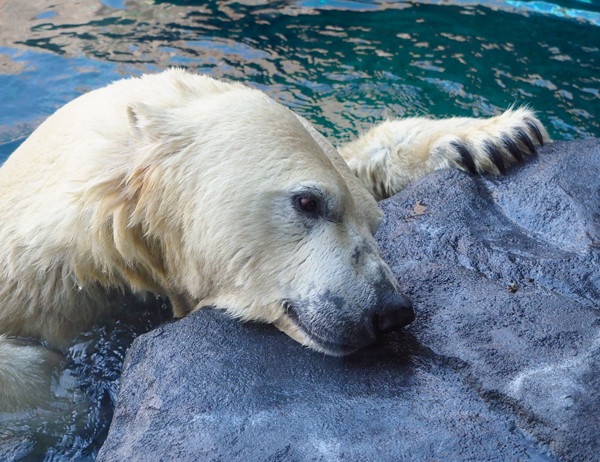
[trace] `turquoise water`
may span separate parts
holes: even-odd
[[[44,118],[75,96],[121,77],[179,66],[220,77],[251,82],[306,117],[332,140],[345,141],[386,117],[424,115],[440,117],[452,115],[483,116],[494,114],[514,103],[534,106],[555,140],[600,137],[600,7],[597,1],[441,1],[384,2],[370,1],[182,1],[110,0],[75,3],[64,0],[28,2],[13,0],[0,5],[0,161],[8,156]],[[57,399],[45,409],[21,415],[0,415],[0,459],[29,460],[92,460],[103,439],[112,413],[123,355],[133,338],[166,317],[159,303],[145,314],[137,307],[132,315],[106,322],[81,336],[66,353],[66,371],[57,375]]]

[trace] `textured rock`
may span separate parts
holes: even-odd
[[[388,336],[382,344],[341,360],[310,352],[269,326],[236,323],[215,310],[202,311],[137,338],[126,359],[119,400],[109,435],[99,455],[99,461],[144,460],[355,460],[359,461],[426,460],[561,460],[578,461],[597,460],[600,443],[600,141],[592,140],[548,145],[541,156],[503,177],[483,179],[455,170],[438,171],[382,204],[386,217],[377,237],[384,257],[415,304],[418,319],[403,332]]]
[[[473,178],[456,171],[445,171],[407,190],[400,198],[385,202],[386,221],[379,236],[382,250],[393,270],[416,302],[420,317],[411,332],[422,345],[458,364],[465,364],[463,375],[484,398],[515,413],[515,424],[551,448],[557,458],[567,460],[597,460],[600,446],[600,141],[588,141],[550,144],[538,159],[502,178],[491,179]]]

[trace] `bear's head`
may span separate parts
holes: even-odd
[[[178,82],[177,97],[158,107],[147,104],[131,104],[128,109],[135,155],[126,184],[134,204],[127,220],[129,228],[139,227],[157,255],[160,290],[175,300],[185,300],[192,310],[205,305],[223,308],[237,318],[272,323],[296,340],[314,349],[333,355],[348,354],[374,341],[380,333],[409,324],[415,318],[410,302],[400,291],[396,280],[381,257],[373,236],[381,215],[374,200],[352,175],[334,149],[302,119],[261,92],[241,85],[218,83],[205,77],[193,79],[187,73],[185,82]]]

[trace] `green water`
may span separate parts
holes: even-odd
[[[77,94],[104,84],[120,76],[159,70],[174,64],[221,77],[255,82],[271,95],[306,116],[332,139],[345,140],[386,116],[433,115],[490,115],[514,103],[526,103],[538,110],[554,139],[572,139],[600,136],[597,114],[600,101],[600,6],[590,1],[534,2],[443,2],[397,2],[385,10],[375,2],[279,1],[260,6],[243,5],[261,2],[168,2],[124,1],[88,2],[86,7],[70,8],[66,0],[23,9],[21,1],[14,0],[1,13],[3,26],[8,25],[0,42],[0,94],[3,109],[0,118],[0,154],[5,156],[45,117]]]
[[[374,1],[181,1],[111,0],[76,3],[64,0],[32,2],[13,0],[0,5],[0,160],[6,158],[43,119],[73,97],[121,77],[159,70],[176,65],[219,77],[252,82],[270,95],[304,115],[332,140],[344,141],[386,117],[422,115],[441,116],[488,116],[514,104],[528,104],[537,110],[555,140],[600,137],[600,5],[591,1],[423,1],[382,3]],[[88,460],[94,457],[106,433],[118,387],[118,376],[125,350],[135,336],[156,324],[163,316],[154,311],[107,322],[81,336],[66,353],[66,371],[56,375],[57,400],[45,409],[17,415],[0,414],[0,460]]]

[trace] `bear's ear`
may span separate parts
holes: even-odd
[[[159,139],[161,133],[164,129],[164,110],[152,107],[142,102],[134,102],[127,106],[127,112],[131,131],[134,137],[138,141],[155,141]]]

